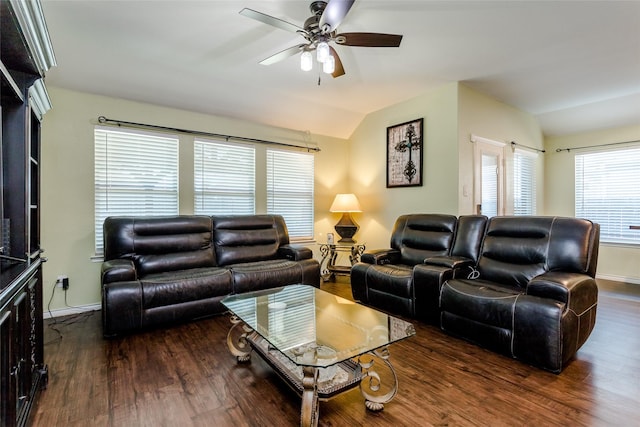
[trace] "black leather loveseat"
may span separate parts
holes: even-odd
[[[487,221],[485,216],[474,215],[457,217],[453,215],[439,214],[413,214],[400,216],[394,224],[389,248],[366,251],[361,257],[361,262],[354,265],[351,270],[351,285],[354,299],[387,311],[409,317],[418,318],[436,323],[439,319],[438,303],[439,289],[421,285],[426,280],[430,280],[432,275],[441,282],[452,277],[454,272],[459,274],[475,264]],[[426,263],[442,267],[437,269],[424,269]]]
[[[168,324],[207,316],[225,311],[221,301],[226,295],[299,283],[319,287],[320,279],[319,262],[313,258],[310,249],[289,244],[289,236],[284,219],[277,215],[225,216],[191,216],[169,217],[108,217],[104,223],[104,260],[101,270],[103,334],[108,336],[161,324]]]
[[[476,227],[465,229],[461,225],[470,218],[460,217],[448,241],[454,242],[448,248],[450,255],[430,256],[411,267],[410,282],[411,293],[404,292],[412,301],[414,312],[404,312],[440,326],[446,332],[552,372],[559,373],[587,339],[595,324],[598,291],[595,279],[599,242],[599,225],[587,220],[565,217],[493,217],[478,229],[482,218],[470,217]],[[392,257],[378,257],[363,255],[361,263],[353,267],[351,277],[354,297],[368,304],[379,305],[380,298],[373,297],[383,289],[392,294],[398,294],[398,283],[409,283],[405,267],[391,268]],[[425,248],[443,240],[435,231],[418,233],[420,226],[415,223],[408,233],[412,238],[398,238],[398,234],[407,234],[407,227],[394,228],[392,239],[393,253],[414,253],[417,247]],[[433,221],[440,216],[422,215],[398,220],[402,223]],[[466,257],[455,253],[457,242],[465,242]],[[470,230],[470,239],[462,235]],[[405,276],[405,281],[399,281],[397,276]],[[384,306],[379,308],[390,309],[395,307]]]

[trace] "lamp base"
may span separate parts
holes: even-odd
[[[334,227],[334,228],[337,233],[341,238],[337,243],[356,243],[353,237],[359,229],[359,225],[353,220],[349,212],[344,212],[340,220]]]

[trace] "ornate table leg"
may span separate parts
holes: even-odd
[[[398,383],[395,371],[389,360],[389,350],[386,346],[374,351],[359,357],[358,363],[362,370],[363,376],[360,385],[360,389],[361,393],[365,399],[365,404],[366,408],[372,411],[380,411],[384,409],[384,405],[392,400],[396,396]],[[374,369],[375,359],[381,360],[390,372],[392,376],[392,383],[388,385],[384,386],[380,376]],[[368,356],[370,360],[363,360],[367,358]]]
[[[330,256],[331,250],[330,245],[324,244],[320,246],[320,252],[322,256],[320,263],[321,276],[324,282],[330,281],[332,278],[332,274],[327,267],[330,265]]]
[[[301,415],[301,427],[315,427],[318,425],[319,413],[319,404],[317,390],[318,368],[310,366],[304,366],[302,383],[303,387]]]
[[[255,332],[243,322],[235,315],[230,318],[232,326],[227,335],[227,344],[232,355],[236,357],[238,362],[246,362],[250,361],[252,349],[246,338],[248,334]]]

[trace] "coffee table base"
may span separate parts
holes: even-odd
[[[227,344],[230,351],[240,364],[250,362],[251,354],[254,349],[279,375],[288,385],[302,397],[301,414],[301,426],[317,426],[319,417],[319,401],[325,401],[358,385],[361,393],[365,399],[365,407],[372,411],[380,411],[384,409],[384,405],[392,400],[396,396],[398,383],[396,373],[389,359],[388,345],[355,358],[338,363],[335,378],[319,383],[319,373],[322,368],[310,366],[299,366],[290,361],[286,356],[272,346],[259,334],[235,316],[231,316],[232,326],[227,335]],[[376,359],[380,361],[382,366],[391,372],[391,384],[384,386],[382,378],[374,368]]]

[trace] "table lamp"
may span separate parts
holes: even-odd
[[[354,222],[351,216],[351,212],[362,212],[359,202],[354,194],[337,194],[330,208],[330,212],[342,212],[343,214],[340,220],[334,227],[337,233],[341,238],[337,243],[355,243],[353,237],[359,228],[358,224]]]

